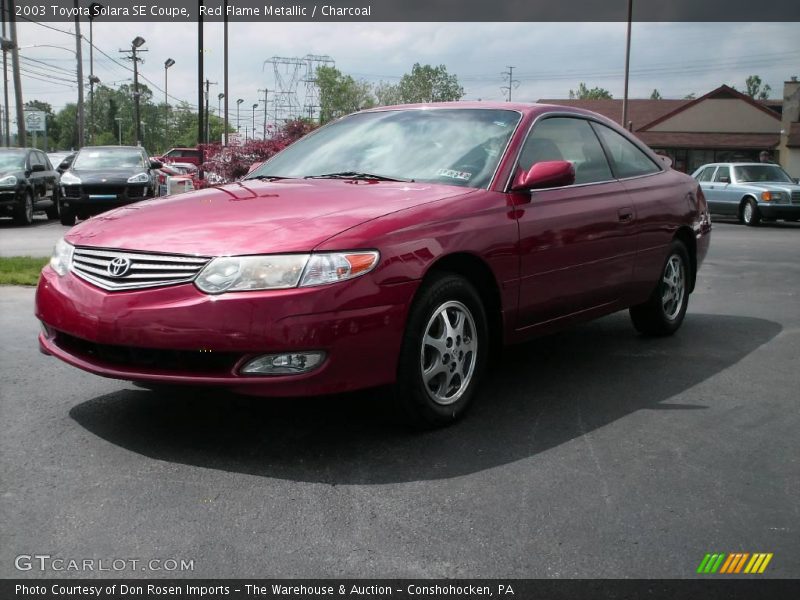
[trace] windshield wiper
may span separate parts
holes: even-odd
[[[284,176],[270,175],[253,175],[247,176],[242,180],[258,179],[259,180],[272,180],[291,179],[291,177]]]
[[[370,179],[384,181],[409,182],[414,180],[402,179],[364,172],[352,171],[343,171],[332,173],[306,176],[305,179],[313,179],[317,178],[324,179]]]

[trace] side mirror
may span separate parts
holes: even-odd
[[[535,189],[572,185],[575,181],[575,170],[573,164],[567,161],[543,161],[534,164],[529,171],[518,176],[512,186],[512,190],[517,191],[523,191]]]
[[[159,161],[155,160],[151,160],[150,163],[150,168],[153,169],[160,169],[163,167],[163,163]]]
[[[70,160],[64,160],[58,165],[57,170],[62,171],[68,170],[70,167],[72,161]]]
[[[45,165],[41,164],[35,164],[31,166],[31,172],[42,172],[46,170],[46,169]]]

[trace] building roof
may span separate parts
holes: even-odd
[[[663,148],[730,149],[764,149],[776,147],[780,141],[780,134],[742,133],[727,133],[639,131],[635,134],[647,145],[654,148]],[[798,138],[800,138],[800,130],[798,130]]]
[[[666,115],[690,103],[692,100],[661,99],[657,100],[647,99],[628,99],[628,120],[633,123],[633,130],[635,131]],[[596,112],[616,122],[620,121],[622,114],[622,99],[614,99],[580,100],[576,99],[540,99],[539,103],[576,107]]]

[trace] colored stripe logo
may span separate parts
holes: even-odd
[[[773,553],[707,553],[704,557],[697,569],[697,574],[760,574],[764,572],[767,566],[773,557]]]

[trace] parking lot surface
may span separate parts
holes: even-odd
[[[50,256],[55,244],[70,228],[62,225],[56,220],[49,220],[43,215],[35,214],[33,224],[29,226],[18,226],[9,218],[0,218],[0,256],[22,256],[45,257]]]
[[[711,247],[682,329],[670,339],[637,337],[624,312],[507,350],[496,362],[473,410],[463,422],[444,430],[415,434],[395,425],[385,407],[385,390],[316,399],[244,399],[221,395],[174,397],[86,374],[37,352],[32,288],[0,289],[0,330],[3,341],[0,455],[2,480],[0,577],[110,576],[106,573],[18,572],[13,565],[17,554],[45,553],[66,558],[193,559],[193,572],[125,570],[116,576],[269,577],[692,577],[706,552],[774,552],[766,576],[800,576],[800,412],[798,406],[800,339],[800,226],[779,224],[750,229],[733,223],[715,223]]]

